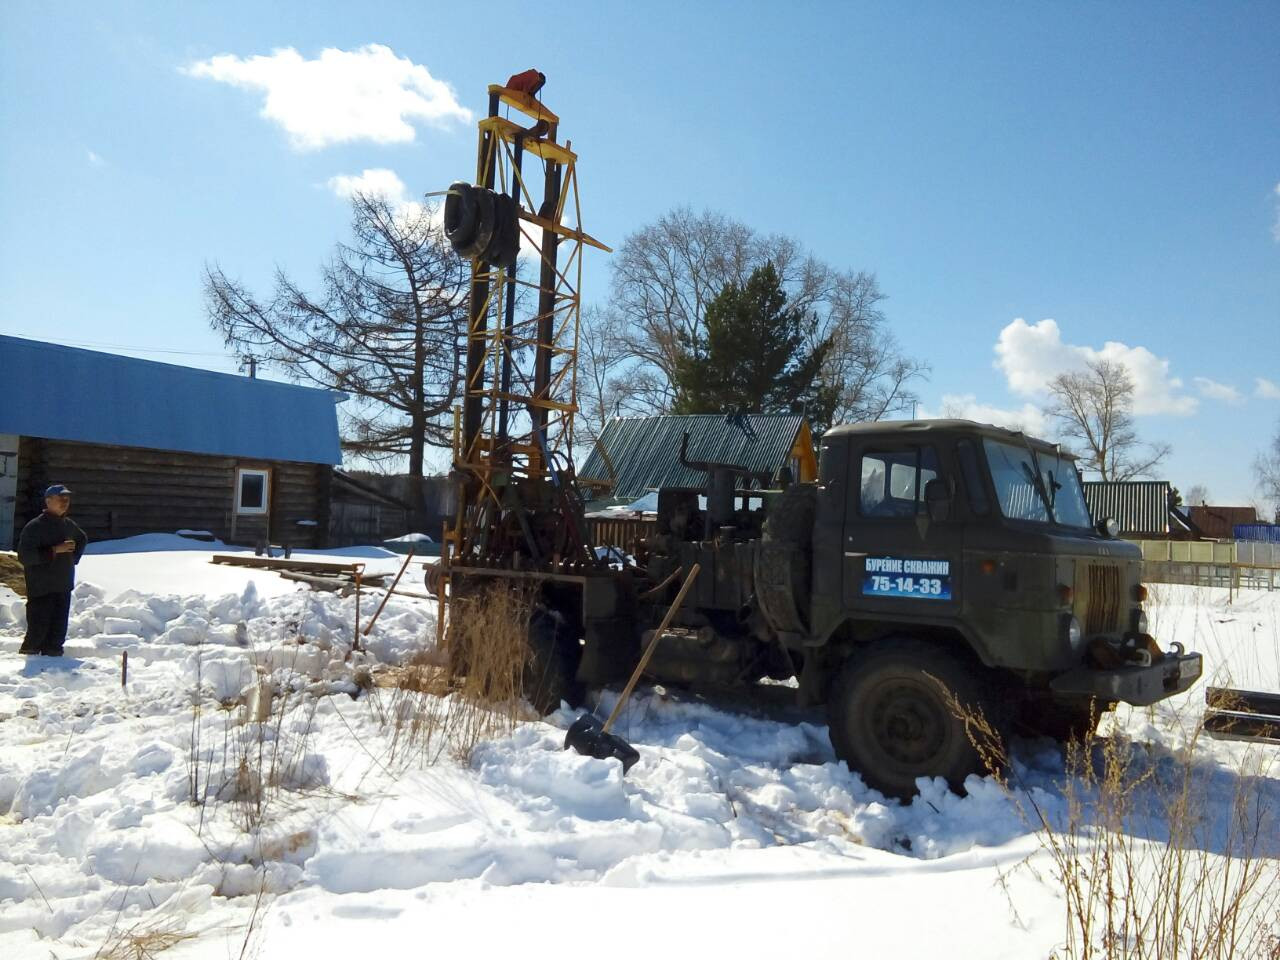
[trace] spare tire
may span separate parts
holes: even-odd
[[[812,483],[798,483],[790,486],[779,494],[771,505],[763,529],[763,539],[767,541],[784,542],[808,546],[811,541],[816,511],[817,484]]]
[[[464,258],[510,269],[515,267],[519,251],[519,203],[510,196],[479,186],[456,181],[450,188],[446,197],[443,222],[445,235],[454,251]]]
[[[772,503],[754,559],[753,574],[756,598],[767,622],[777,631],[785,633],[804,633],[808,631],[813,523],[816,513],[816,484],[796,484],[783,491]]]
[[[477,224],[477,206],[475,194],[476,188],[464,182],[454,182],[449,188],[445,199],[443,215],[443,226],[446,237],[456,252],[473,242]]]
[[[495,205],[495,195],[490,191],[480,188],[472,188],[472,199],[475,211],[475,223],[469,240],[462,244],[454,243],[454,249],[459,255],[470,260],[482,259],[485,252],[491,242],[495,229],[494,209]]]
[[[518,257],[520,233],[518,218],[519,206],[513,198],[504,194],[494,193],[493,198],[493,219],[491,239],[481,255],[485,262],[508,269],[514,269]]]

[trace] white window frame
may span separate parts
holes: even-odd
[[[270,470],[266,468],[236,468],[235,507],[237,515],[249,515],[258,516],[265,515],[269,512],[270,496]],[[245,476],[260,476],[263,480],[263,499],[261,507],[247,507],[242,504],[243,480]]]

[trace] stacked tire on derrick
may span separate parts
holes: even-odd
[[[445,200],[443,224],[445,234],[455,252],[466,259],[510,269],[515,267],[519,251],[519,209],[517,201],[508,195],[464,182],[455,182],[450,186]]]

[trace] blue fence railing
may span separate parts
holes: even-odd
[[[1280,543],[1280,525],[1270,524],[1249,524],[1247,525],[1235,525],[1233,531],[1234,539],[1246,541],[1270,543]]]

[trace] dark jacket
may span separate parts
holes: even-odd
[[[34,598],[51,594],[71,592],[74,585],[74,571],[87,545],[87,537],[78,525],[68,517],[56,517],[45,511],[25,525],[20,535],[18,547],[19,560],[23,564],[28,597]],[[76,548],[73,553],[54,554],[52,547],[67,540],[75,540]]]

